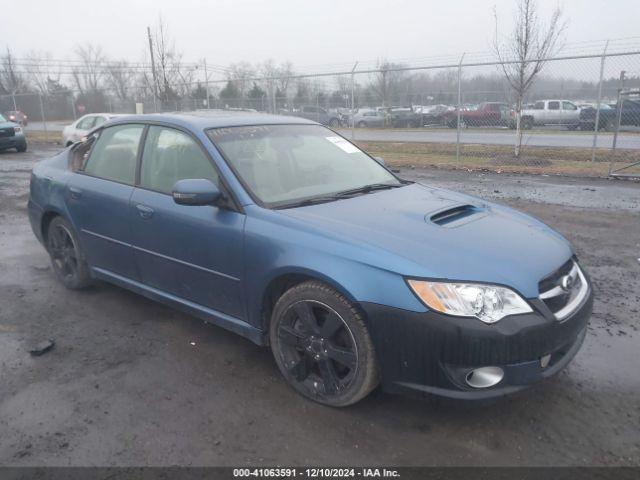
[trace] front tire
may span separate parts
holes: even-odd
[[[345,297],[332,288],[318,281],[308,281],[291,288],[279,299],[274,308],[270,326],[270,343],[275,360],[286,381],[300,394],[319,403],[335,407],[341,407],[353,404],[367,396],[378,384],[378,371],[373,345],[361,314]]]
[[[23,153],[27,151],[27,146],[26,141],[25,143],[20,145],[16,147],[16,151],[19,153]]]
[[[89,286],[92,282],[85,256],[74,230],[70,223],[62,217],[58,216],[53,219],[50,223],[47,230],[47,247],[51,260],[53,269],[57,277],[66,288],[73,289],[81,289]]]

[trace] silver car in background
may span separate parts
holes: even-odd
[[[360,128],[369,127],[383,127],[387,125],[387,113],[382,110],[364,109],[360,109],[353,117],[353,125]]]

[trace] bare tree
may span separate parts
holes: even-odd
[[[167,25],[163,21],[162,17],[160,17],[153,37],[155,66],[158,85],[157,84],[158,97],[163,102],[176,101],[180,95],[184,95],[189,90],[188,85],[191,81],[193,72],[186,69],[182,63],[182,53],[176,50],[174,41],[170,38]]]
[[[498,17],[494,9],[495,23],[495,34],[493,44],[493,48],[500,62],[502,70],[514,94],[516,119],[516,130],[517,138],[514,153],[515,157],[520,157],[522,142],[522,109],[525,96],[537,76],[542,70],[548,58],[554,55],[560,47],[560,40],[567,24],[562,20],[562,12],[559,7],[554,10],[548,24],[544,24],[538,17],[537,0],[516,0],[516,12],[514,29],[511,36],[507,42],[501,42],[498,30]]]
[[[75,52],[80,64],[72,68],[72,76],[78,90],[81,95],[87,95],[94,94],[100,90],[104,76],[104,72],[106,61],[106,57],[103,52],[101,47],[90,44],[86,46],[77,46]]]
[[[130,89],[135,84],[136,74],[127,61],[123,60],[109,63],[106,68],[106,82],[119,100],[124,101],[130,99]]]
[[[383,106],[387,107],[391,106],[391,101],[392,97],[397,91],[399,86],[404,79],[406,72],[395,70],[401,67],[401,65],[384,61],[380,61],[378,64],[378,72],[374,74],[371,86],[375,93],[379,96]]]
[[[26,77],[18,70],[15,59],[8,46],[6,50],[6,55],[0,57],[0,93],[4,92],[6,93],[13,94],[27,91],[29,87]]]
[[[50,85],[59,83],[61,76],[60,67],[52,67],[53,58],[50,52],[40,52],[32,51],[27,54],[25,59],[24,70],[30,83],[43,95],[47,95]]]
[[[268,96],[271,109],[275,111],[281,106],[288,103],[289,93],[289,89],[291,78],[294,74],[291,62],[284,62],[279,65],[275,64],[273,60],[269,59],[259,65],[257,69],[260,75],[267,78],[263,84]]]
[[[252,77],[255,77],[256,71],[248,62],[240,62],[239,63],[231,64],[229,68],[228,80],[233,83],[238,92],[239,100],[239,106],[244,107],[247,94],[253,83]]]

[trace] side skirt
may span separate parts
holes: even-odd
[[[170,306],[201,319],[204,321],[229,330],[242,336],[261,346],[267,345],[267,337],[263,331],[252,326],[244,321],[237,318],[184,299],[132,280],[101,268],[96,267],[92,267],[91,270],[94,277],[98,279],[103,280],[134,292],[148,298]]]

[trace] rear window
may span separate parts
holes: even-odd
[[[131,185],[135,182],[135,174],[139,144],[145,126],[138,124],[120,125],[104,129],[101,133],[92,149],[84,170],[87,174],[108,180]]]

